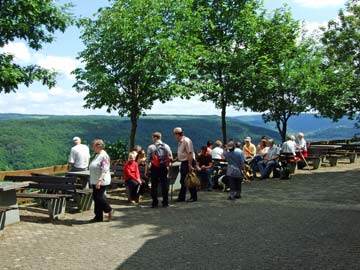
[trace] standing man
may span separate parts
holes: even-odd
[[[190,138],[184,136],[183,131],[181,127],[176,127],[173,131],[175,138],[178,142],[178,146],[177,159],[181,162],[180,169],[180,180],[181,188],[178,197],[177,202],[185,202],[186,192],[185,179],[187,174],[192,171],[193,171],[196,164],[194,158],[194,151],[193,144]],[[197,188],[192,186],[189,190],[191,197],[187,202],[197,202]]]
[[[83,171],[88,169],[89,162],[90,158],[90,154],[89,149],[87,145],[81,144],[81,140],[78,136],[73,138],[73,143],[74,145],[71,149],[68,162],[70,167],[69,171],[75,172],[78,171]]]
[[[150,170],[151,184],[152,208],[158,207],[158,199],[157,194],[158,188],[158,184],[160,181],[161,187],[163,200],[162,201],[162,207],[168,207],[168,188],[169,188],[167,176],[170,163],[172,159],[172,152],[169,146],[161,141],[162,136],[160,132],[154,132],[152,135],[153,144],[149,145],[147,150],[145,172],[145,176],[148,177]]]

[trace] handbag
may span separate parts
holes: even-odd
[[[192,188],[197,187],[201,185],[200,181],[195,172],[190,172],[186,175],[185,182],[185,186],[188,188]]]
[[[233,177],[243,177],[243,175],[241,169],[231,164],[229,166],[228,164],[227,171],[227,175]]]

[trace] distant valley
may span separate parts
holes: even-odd
[[[71,147],[71,138],[78,135],[89,145],[94,138],[101,138],[108,142],[113,142],[117,139],[128,142],[130,127],[130,122],[127,117],[122,118],[117,116],[62,116],[40,115],[0,114],[0,170],[27,169],[66,163],[68,154]],[[169,115],[148,115],[139,120],[137,131],[136,142],[144,147],[151,143],[151,132],[156,131],[162,132],[164,140],[175,150],[177,144],[172,135],[173,128],[180,125],[184,130],[186,135],[192,138],[196,151],[209,140],[222,139],[221,126],[221,118],[217,116],[191,116]],[[360,131],[354,128],[354,122],[344,119],[334,124],[327,119],[318,119],[310,115],[302,115],[289,121],[289,133],[296,133],[300,131],[305,132],[307,140],[313,141],[350,138]],[[273,124],[263,124],[260,114],[248,116],[228,117],[227,122],[227,137],[241,142],[247,136],[251,136],[256,143],[262,135],[274,138],[276,142],[281,143],[279,135]]]

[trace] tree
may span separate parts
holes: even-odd
[[[252,0],[234,1],[230,0],[222,1],[216,1],[200,0],[196,2],[195,9],[201,12],[203,18],[202,28],[199,39],[203,48],[202,56],[197,61],[197,66],[198,73],[192,77],[193,88],[202,94],[201,101],[212,101],[215,105],[215,107],[221,110],[221,114],[223,141],[227,142],[226,113],[227,106],[238,105],[235,98],[236,92],[242,89],[236,89],[235,82],[239,81],[242,75],[241,72],[246,69],[243,59],[246,55],[246,50],[248,46],[255,38],[255,27],[258,16],[258,10],[261,5],[261,1]]]
[[[338,18],[329,22],[326,28],[323,28],[323,35],[321,40],[324,50],[323,70],[325,74],[323,83],[325,87],[321,93],[314,93],[312,99],[314,107],[323,115],[331,118],[337,120],[346,115],[352,120],[360,110],[360,17],[360,2],[357,0],[353,0],[346,3],[346,11],[341,9],[338,14]]]
[[[177,85],[175,81],[185,77],[188,71],[188,63],[192,63],[191,44],[191,38],[192,29],[198,24],[191,11],[191,0],[176,1],[172,0],[119,0],[114,2],[113,6],[100,10],[98,18],[94,20],[87,19],[83,21],[85,27],[81,37],[86,47],[78,56],[85,64],[85,68],[80,68],[75,71],[77,81],[74,86],[79,91],[88,92],[85,98],[87,108],[99,108],[106,106],[108,112],[117,111],[120,116],[128,116],[131,121],[131,127],[129,148],[132,149],[134,145],[138,119],[146,110],[150,109],[156,100],[164,102],[172,98],[178,91],[182,91]]]
[[[310,90],[316,92],[319,86],[321,78],[320,65],[320,60],[312,40],[300,37],[301,31],[299,22],[293,19],[290,12],[285,8],[274,10],[273,16],[263,17],[263,23],[259,24],[259,29],[257,32],[257,42],[250,49],[251,60],[249,57],[246,84],[242,83],[242,87],[246,89],[244,96],[240,96],[244,106],[255,112],[262,112],[264,121],[267,122],[274,121],[283,141],[285,141],[287,133],[287,123],[289,118],[311,109],[308,100],[308,93]]]
[[[53,0],[8,0],[4,1],[0,1],[0,47],[4,47],[6,44],[17,39],[25,40],[30,48],[37,50],[41,49],[43,43],[49,43],[53,41],[54,37],[53,35],[55,31],[59,30],[63,32],[72,22],[72,18],[68,10],[69,4],[57,7]],[[35,81],[40,81],[49,87],[55,86],[55,73],[42,68],[36,65],[30,65],[24,66],[14,63],[14,56],[9,54],[0,53],[0,92],[8,93],[16,90],[19,84],[23,83],[28,86]]]

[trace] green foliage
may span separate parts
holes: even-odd
[[[360,2],[357,0],[347,1],[346,10],[339,10],[338,19],[329,21],[327,27],[323,29],[323,36],[321,40],[324,48],[325,57],[323,61],[323,66],[325,75],[323,83],[326,87],[322,92],[314,94],[312,102],[316,109],[323,115],[331,118],[335,120],[339,119],[345,115],[352,119],[360,110],[360,24]]]
[[[5,119],[0,120],[0,170],[16,170],[36,168],[61,164],[66,164],[72,145],[72,137],[78,136],[91,148],[91,142],[95,139],[103,139],[109,147],[108,151],[112,159],[121,159],[127,156],[127,140],[131,125],[128,118],[96,116],[42,116],[30,117],[25,118]],[[214,141],[221,138],[221,122],[218,116],[158,116],[151,116],[139,119],[139,130],[135,142],[145,148],[152,143],[151,134],[155,131],[160,131],[163,136],[163,140],[171,146],[173,151],[177,151],[177,143],[172,134],[173,128],[177,126],[183,127],[185,134],[193,140],[196,150],[200,150],[201,145],[205,144],[209,139]],[[230,136],[236,140],[242,141],[245,136],[252,136],[254,141],[258,140],[261,135],[267,135],[271,137],[278,138],[276,133],[267,129],[243,124],[235,120],[229,120],[228,132]]]
[[[48,43],[53,41],[53,35],[55,31],[59,30],[63,32],[72,22],[71,16],[68,12],[69,4],[59,7],[55,5],[54,1],[50,0],[9,0],[5,1],[0,1],[0,48],[9,42],[19,39],[26,41],[30,48],[37,50],[41,49],[43,43]],[[47,70],[35,65],[21,66],[13,62],[14,58],[13,55],[9,55],[4,53],[0,53],[0,92],[8,93],[17,89],[19,84],[24,83],[27,87],[34,81],[39,81],[51,88],[55,83],[55,73]]]
[[[247,83],[241,85],[246,89],[242,98],[244,106],[255,112],[259,112],[263,113],[263,118],[265,122],[274,121],[281,136],[284,142],[287,134],[287,122],[290,117],[297,115],[310,109],[307,97],[307,92],[317,90],[320,84],[321,75],[320,68],[320,59],[316,54],[312,40],[299,39],[301,33],[299,22],[293,19],[291,13],[285,8],[275,10],[271,16],[263,16],[263,22],[258,25],[257,35],[257,39],[253,46],[249,48],[251,57],[247,70]]]
[[[151,108],[156,100],[164,102],[172,98],[176,91],[175,80],[175,74],[187,71],[187,63],[191,62],[191,52],[188,42],[191,37],[192,29],[197,22],[193,19],[190,7],[192,1],[188,0],[179,1],[171,0],[118,0],[113,2],[112,6],[99,11],[98,18],[94,20],[88,19],[82,21],[84,28],[81,38],[86,48],[79,54],[79,58],[85,62],[84,68],[75,69],[76,81],[74,87],[79,91],[87,92],[85,99],[87,108],[96,108],[107,107],[108,112],[117,111],[120,116],[127,116],[131,119],[130,148],[134,146],[137,124],[140,115]]]
[[[197,74],[189,79],[189,83],[193,90],[201,95],[202,101],[209,101],[213,102],[216,108],[221,109],[222,115],[222,126],[223,140],[227,139],[226,116],[226,110],[228,106],[239,105],[239,100],[236,96],[242,87],[236,87],[236,82],[240,81],[246,68],[244,58],[248,57],[247,52],[247,48],[255,39],[256,34],[254,25],[255,26],[259,17],[258,12],[261,5],[261,1],[252,0],[236,1],[216,1],[198,0],[194,5],[201,15],[203,19],[202,28],[199,33],[199,41],[203,49],[201,57],[196,61]]]
[[[119,139],[116,139],[116,141],[112,143],[106,142],[106,145],[105,150],[108,154],[109,155],[111,160],[119,160],[123,162],[127,160],[128,156],[128,145]]]

